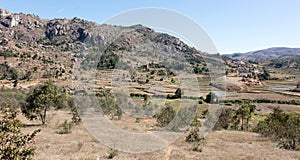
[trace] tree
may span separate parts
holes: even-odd
[[[251,104],[248,102],[243,102],[243,103],[239,109],[235,111],[236,117],[236,118],[241,119],[241,130],[244,130],[245,129],[244,126],[246,126],[246,131],[247,129],[248,131],[249,120],[252,116],[252,113],[255,111],[256,107],[255,105]]]
[[[17,79],[13,81],[13,87],[17,87],[18,83],[18,80]]]
[[[234,123],[233,115],[234,113],[233,109],[229,108],[222,108],[220,115],[218,119],[218,120],[214,126],[213,130],[229,129],[231,126],[232,128],[232,123]]]
[[[210,93],[206,96],[205,102],[208,103],[213,104],[218,103],[218,98],[216,94],[212,92],[208,92]]]
[[[263,136],[268,137],[272,140],[278,142],[279,147],[281,147],[287,149],[294,150],[299,149],[300,137],[300,115],[298,114],[291,113],[289,114],[284,112],[279,108],[275,108],[272,113],[268,115],[266,119],[264,121],[260,121],[254,130],[255,131],[262,134]]]
[[[184,92],[180,89],[182,88],[177,88],[176,92],[175,90],[175,95],[168,94],[167,97],[167,99],[174,99],[181,98],[183,93]]]
[[[259,74],[259,79],[262,80],[269,80],[270,78],[270,74],[268,70],[264,67],[263,69],[263,73],[261,74]]]
[[[4,118],[0,120],[0,139],[1,137],[0,146],[0,159],[5,160],[15,160],[24,159],[28,160],[33,159],[33,157],[35,153],[35,148],[33,144],[33,140],[36,135],[41,130],[35,130],[33,133],[24,135],[21,131],[20,127],[21,128],[22,124],[20,120],[16,119],[16,112],[12,112],[8,109],[5,114]]]
[[[63,102],[64,96],[64,95],[59,87],[55,86],[51,81],[48,81],[43,84],[34,88],[32,92],[26,99],[25,105],[24,103],[21,108],[24,115],[31,120],[36,119],[41,119],[43,126],[46,122],[46,114],[50,107],[60,108]]]
[[[182,96],[182,92],[181,88],[177,88],[177,90],[175,92],[175,97],[177,98],[181,98]]]
[[[123,113],[122,109],[117,105],[125,105],[123,104],[126,100],[126,102],[128,101],[123,98],[127,97],[122,93],[117,93],[117,98],[118,96],[119,103],[116,103],[116,101],[114,97],[110,91],[99,91],[96,95],[99,99],[99,104],[104,115],[110,115],[113,120],[116,115],[117,117],[117,119],[120,120],[122,116]],[[120,100],[122,99],[123,101]],[[126,104],[127,106],[127,103]]]

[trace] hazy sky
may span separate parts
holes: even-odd
[[[78,17],[101,23],[113,16],[128,10],[146,7],[155,7],[169,9],[176,11],[184,15],[189,17],[201,26],[205,30],[212,40],[220,53],[244,52],[271,47],[277,47],[281,46],[290,47],[300,47],[300,0],[208,0],[143,0],[111,0],[107,1],[95,0],[83,0],[79,1],[63,0],[53,0],[49,1],[35,0],[0,0],[0,8],[4,8],[14,12],[32,13],[41,17],[49,19],[54,17],[69,18]]]

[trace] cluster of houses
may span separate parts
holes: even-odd
[[[260,74],[260,71],[258,69],[258,65],[256,64],[252,64],[248,62],[246,62],[239,60],[227,60],[226,63],[230,68],[230,73],[232,73],[236,75],[237,76],[245,78],[250,78],[255,76],[256,75]]]

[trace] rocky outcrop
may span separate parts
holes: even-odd
[[[60,36],[65,35],[67,30],[65,26],[62,24],[58,22],[60,21],[50,21],[47,25],[47,29],[45,33],[46,33],[46,37],[50,39],[53,39],[54,36]]]
[[[21,21],[19,16],[17,15],[10,15],[6,16],[4,20],[1,21],[1,24],[6,27],[8,27],[8,28],[17,26]]]
[[[11,14],[8,10],[2,9],[0,9],[0,18],[5,17],[11,15]]]

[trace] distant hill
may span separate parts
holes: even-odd
[[[41,18],[35,15],[20,13],[11,13],[4,9],[0,9],[0,80],[20,80],[26,81],[33,80],[37,80],[43,78],[54,78],[63,81],[71,80],[73,73],[75,64],[79,64],[87,68],[108,69],[112,69],[118,65],[126,67],[131,67],[152,62],[159,63],[163,66],[171,65],[178,69],[185,66],[184,61],[179,62],[183,57],[189,64],[196,73],[204,73],[209,71],[206,63],[222,61],[217,55],[213,56],[207,54],[187,45],[178,38],[167,34],[155,32],[153,29],[140,25],[126,26],[118,26],[105,24],[101,24],[77,18],[67,19],[61,19],[57,18],[49,20]],[[151,61],[147,57],[152,58]],[[172,62],[169,60],[173,58]]]
[[[244,53],[239,53],[229,54],[225,56],[232,58],[233,59],[245,60],[258,61],[263,61],[267,60],[292,58],[300,57],[300,48],[294,48],[278,47],[274,47],[272,48],[271,48],[260,50]]]

